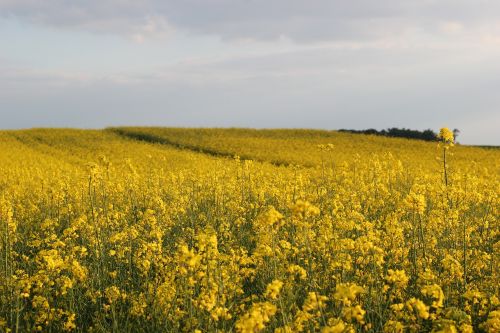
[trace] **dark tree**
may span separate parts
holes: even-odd
[[[362,130],[358,130],[340,129],[339,132],[346,132],[360,134],[376,135],[380,136],[395,137],[414,139],[429,141],[433,141],[437,140],[437,135],[433,130],[429,129],[422,131],[414,130],[403,128],[392,128],[384,129],[379,131],[371,128],[371,129]]]
[[[454,131],[453,132],[454,142],[458,142],[456,141],[459,134],[460,134],[460,130],[456,128],[452,130]]]

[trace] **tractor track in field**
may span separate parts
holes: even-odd
[[[147,142],[149,143],[166,145],[183,150],[188,150],[194,152],[222,158],[229,158],[234,159],[237,154],[229,152],[218,151],[214,149],[176,142],[166,138],[151,134],[136,132],[120,128],[107,128],[106,130],[116,134],[120,136],[139,141]],[[242,156],[238,155],[241,160],[249,160],[264,163],[268,163],[278,167],[284,166],[285,167],[291,166],[290,163],[283,161],[276,161],[256,159],[249,156]]]

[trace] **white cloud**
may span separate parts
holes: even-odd
[[[459,33],[463,31],[464,27],[462,23],[452,21],[442,22],[441,27],[442,31],[446,33],[453,34]]]

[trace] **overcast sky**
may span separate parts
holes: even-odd
[[[401,127],[438,130],[443,126],[461,129],[460,142],[472,144],[500,144],[500,0],[141,0],[0,0],[0,128],[57,127],[102,127],[114,125],[138,125],[234,127],[374,128]]]

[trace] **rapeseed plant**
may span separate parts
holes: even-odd
[[[441,150],[437,155],[434,144],[395,139],[358,136],[354,142],[350,134],[276,131],[201,130],[199,137],[185,129],[128,129],[173,140],[178,133],[176,145],[141,142],[106,131],[46,130],[0,132],[0,332],[30,331],[159,332],[468,332],[498,332],[500,328],[499,272],[500,152],[454,145],[451,131],[442,128],[440,135]]]

